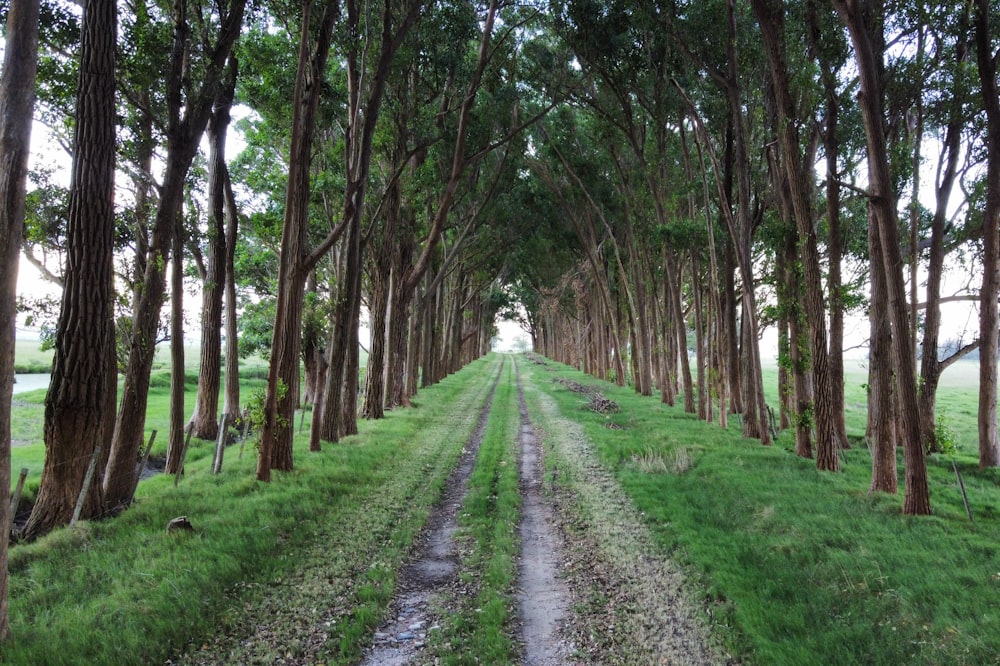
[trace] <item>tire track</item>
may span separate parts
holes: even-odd
[[[530,420],[517,363],[514,363],[521,423],[520,434],[520,463],[522,507],[520,526],[521,553],[519,564],[518,602],[523,650],[522,664],[526,666],[551,666],[570,663],[571,646],[561,638],[562,626],[567,619],[571,603],[571,596],[566,581],[559,575],[559,564],[563,559],[563,543],[555,521],[553,508],[543,493],[544,458],[540,441]]]
[[[608,469],[600,463],[580,425],[562,414],[554,400],[540,388],[532,386],[533,406],[546,425],[546,439],[559,466],[561,483],[554,489],[559,499],[559,517],[577,533],[567,544],[569,561],[567,571],[578,608],[566,630],[580,643],[576,647],[595,663],[626,663],[719,666],[736,663],[712,635],[700,614],[684,572],[657,548],[641,516]],[[597,608],[583,606],[587,596],[604,599]]]
[[[468,484],[484,435],[493,400],[507,361],[504,356],[471,436],[465,445],[457,466],[448,479],[440,501],[429,517],[425,526],[417,540],[418,545],[411,560],[401,571],[398,588],[389,607],[388,617],[374,634],[374,642],[360,663],[364,666],[400,666],[414,662],[426,644],[428,634],[438,628],[430,603],[435,594],[445,589],[457,576],[459,569],[459,557],[454,538],[457,527],[458,511],[468,490]]]

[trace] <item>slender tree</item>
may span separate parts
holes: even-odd
[[[983,215],[983,253],[984,271],[980,295],[980,342],[979,433],[979,463],[981,467],[995,467],[1000,465],[1000,438],[997,420],[997,385],[998,347],[1000,343],[1000,311],[997,306],[1000,295],[1000,84],[998,80],[998,54],[995,50],[996,23],[997,17],[988,0],[977,0],[974,11],[975,45],[983,107],[986,113],[986,148],[987,154],[986,199]]]
[[[171,357],[169,425],[167,458],[164,471],[168,474],[175,474],[181,470],[185,428],[184,424],[185,412],[186,375],[184,341],[184,308],[183,304],[184,252],[183,225],[179,223],[175,228],[171,244],[170,311],[170,353]]]
[[[873,307],[887,310],[892,328],[893,356],[898,394],[900,437],[904,451],[906,484],[903,511],[910,515],[925,515],[931,512],[925,456],[920,430],[914,355],[910,341],[906,293],[903,282],[901,250],[895,206],[896,198],[890,173],[883,108],[883,81],[881,65],[883,39],[881,22],[883,14],[882,3],[857,0],[833,0],[833,4],[841,16],[851,36],[860,82],[858,97],[867,143],[869,184],[868,203],[881,251],[872,253],[872,262],[881,262],[885,271],[888,303],[873,303]]]
[[[284,224],[282,230],[281,253],[275,323],[271,344],[271,360],[264,409],[257,469],[257,480],[269,482],[271,469],[292,470],[292,452],[293,418],[299,382],[299,357],[305,281],[311,265],[303,265],[308,256],[307,241],[310,165],[316,116],[322,89],[322,81],[339,9],[336,3],[327,2],[320,6],[320,16],[314,37],[312,21],[312,2],[306,0],[302,6],[298,64],[293,102],[293,116]]]
[[[241,31],[246,0],[231,0],[214,6],[218,13],[211,24],[206,21],[206,13],[200,5],[191,6],[192,0],[174,0],[172,17],[173,39],[165,73],[167,118],[164,127],[167,145],[164,172],[138,299],[135,304],[121,399],[114,428],[110,454],[104,474],[104,500],[109,508],[129,504],[136,487],[136,459],[143,440],[150,377],[155,351],[156,332],[166,292],[166,264],[183,200],[185,181],[211,114],[217,91],[226,71],[226,64],[234,44]],[[196,60],[201,66],[201,78],[196,81],[191,78],[191,66]],[[205,28],[194,34],[192,12]]]
[[[14,357],[17,274],[25,214],[26,183],[38,56],[39,0],[12,0],[8,8],[3,65],[0,74],[0,346],[7,348],[0,356],[0,488],[9,489],[11,480],[11,399],[14,370]],[[0,495],[0,642],[9,636],[8,601],[8,537],[13,519],[4,495]]]
[[[221,382],[223,298],[226,288],[226,266],[228,253],[226,227],[226,178],[225,147],[235,89],[237,73],[235,63],[231,58],[226,77],[219,89],[207,130],[209,144],[208,165],[208,201],[207,254],[202,284],[202,303],[199,377],[195,409],[191,419],[194,436],[206,439],[216,439],[218,432],[218,406]]]
[[[752,4],[762,32],[778,114],[778,143],[788,189],[791,211],[798,230],[811,358],[814,396],[810,412],[814,414],[817,443],[816,460],[817,468],[832,471],[839,470],[836,433],[830,398],[832,379],[829,368],[827,346],[826,312],[817,235],[812,212],[814,205],[812,193],[813,174],[809,152],[803,153],[798,128],[802,120],[798,115],[786,53],[784,7],[769,0],[753,0]]]

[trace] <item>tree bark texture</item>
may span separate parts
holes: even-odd
[[[170,345],[171,367],[169,426],[167,459],[164,471],[167,474],[176,474],[181,470],[183,449],[185,438],[185,409],[186,375],[185,365],[183,308],[184,248],[182,227],[179,222],[173,234],[172,244]]]
[[[831,378],[828,361],[825,302],[817,237],[813,217],[811,155],[803,153],[797,126],[802,119],[798,118],[785,52],[784,4],[775,5],[773,0],[751,0],[764,41],[778,114],[778,142],[781,154],[780,163],[785,172],[791,209],[798,230],[803,282],[813,378],[813,402],[810,410],[816,431],[816,462],[818,470],[839,471],[837,439],[830,399]]]
[[[991,18],[989,0],[978,0],[975,9],[975,38],[981,90],[987,121],[987,188],[983,219],[984,272],[980,296],[980,376],[979,399],[979,463],[982,468],[1000,466],[1000,439],[998,435],[997,406],[998,377],[997,370],[1000,339],[1000,311],[997,306],[1000,295],[1000,90],[998,86],[997,60],[992,51],[993,43],[989,29]]]
[[[946,229],[948,216],[948,205],[957,179],[963,126],[962,97],[956,94],[949,104],[945,133],[937,169],[938,177],[935,185],[936,203],[931,225],[931,233],[926,282],[925,314],[918,398],[923,444],[927,451],[938,451],[936,421],[936,395],[941,374],[945,366],[939,359],[939,339],[941,324],[941,286],[944,273]],[[954,76],[958,78],[960,70],[965,67],[969,49],[964,37],[968,26],[968,13],[964,9],[959,21],[960,27],[954,62]]]
[[[221,385],[223,297],[226,289],[226,259],[228,255],[226,230],[225,151],[228,127],[231,119],[230,110],[235,92],[235,69],[231,64],[227,80],[220,88],[208,126],[209,149],[207,187],[208,191],[207,250],[206,270],[202,287],[201,337],[198,385],[194,412],[190,420],[194,436],[203,439],[215,439],[218,435],[218,409]]]
[[[201,85],[185,100],[182,93],[190,40],[187,0],[176,0],[174,7],[174,38],[166,77],[168,114],[166,164],[139,298],[135,306],[132,331],[121,399],[104,480],[105,501],[111,507],[129,503],[136,486],[136,460],[143,441],[151,369],[155,353],[156,333],[165,296],[166,277],[165,270],[174,228],[178,221],[182,204],[186,177],[209,119],[228,56],[241,29],[245,0],[232,0],[220,24],[211,58]]]
[[[230,178],[227,169],[225,173],[226,213],[226,236],[224,320],[226,345],[225,352],[225,385],[223,410],[227,418],[227,423],[242,425],[243,421],[240,400],[239,367],[239,347],[237,317],[237,300],[235,276],[235,252],[239,222],[239,216]]]
[[[894,384],[892,348],[893,342],[893,333],[888,311],[883,305],[888,298],[885,271],[881,262],[872,260],[870,277],[871,291],[869,352],[868,421],[867,429],[872,460],[872,470],[870,492],[884,492],[894,494],[898,491],[896,452],[898,412]],[[870,220],[868,232],[870,253],[874,257],[880,256],[881,250],[877,224]]]
[[[67,230],[67,252],[62,305],[58,322],[52,377],[46,398],[44,433],[46,456],[35,506],[22,534],[30,539],[70,522],[91,458],[99,450],[106,455],[114,421],[116,390],[115,332],[113,319],[114,181],[115,159],[115,53],[118,9],[114,0],[88,0],[84,7],[81,38],[81,60]],[[95,474],[81,516],[89,519],[102,514],[101,474]]]
[[[290,472],[293,465],[292,446],[294,431],[294,412],[297,400],[305,281],[309,268],[303,264],[308,252],[308,233],[312,144],[325,67],[333,35],[333,28],[338,12],[334,4],[325,3],[314,42],[311,32],[311,0],[303,2],[297,70],[293,103],[293,115],[284,222],[282,232],[275,324],[271,344],[271,357],[263,413],[256,479],[268,482],[272,468]]]

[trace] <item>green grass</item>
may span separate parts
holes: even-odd
[[[40,340],[19,339],[15,340],[15,359],[14,370],[16,374],[27,373],[46,373],[51,372],[53,350],[42,351]]]
[[[845,471],[835,474],[817,472],[812,461],[797,458],[781,446],[766,448],[740,437],[735,424],[727,432],[649,399],[558,365],[554,374],[526,364],[534,382],[557,401],[564,416],[582,424],[602,461],[615,475],[644,517],[662,548],[687,567],[703,586],[704,601],[728,645],[743,663],[776,664],[930,664],[997,663],[1000,641],[1000,563],[997,559],[996,535],[1000,526],[1000,471],[979,471],[973,454],[957,455],[977,522],[967,520],[949,458],[931,457],[929,469],[934,515],[923,519],[902,516],[900,496],[867,495],[871,462],[866,448],[848,451]],[[622,412],[608,417],[582,410],[582,398],[552,381],[556,375],[600,386],[607,397],[621,403]],[[624,429],[607,429],[608,421]]]
[[[974,361],[959,361],[948,368],[942,375],[937,393],[936,417],[939,423],[943,423],[953,432],[959,449],[964,452],[974,454],[978,451],[978,363]],[[845,420],[849,436],[853,441],[862,442],[867,425],[867,400],[866,387],[868,380],[867,363],[856,360],[846,360],[845,365]],[[778,396],[778,372],[776,366],[770,365],[764,368],[765,395],[777,414]],[[794,446],[790,439],[789,446]]]
[[[518,651],[513,635],[515,597],[517,534],[520,512],[520,497],[517,458],[520,418],[513,364],[509,360],[504,367],[494,397],[484,436],[469,483],[469,490],[461,506],[458,539],[461,543],[463,584],[475,591],[460,600],[458,611],[447,618],[430,647],[438,663],[449,665],[485,663],[494,664],[516,663]]]
[[[134,506],[115,520],[88,523],[58,531],[34,543],[14,546],[10,552],[12,640],[0,647],[0,662],[7,664],[122,664],[163,663],[186,645],[213,647],[217,636],[243,636],[259,623],[274,622],[273,635],[287,638],[259,648],[258,655],[276,651],[270,659],[305,649],[293,643],[302,633],[301,621],[319,612],[332,613],[329,625],[311,621],[308,626],[328,626],[322,642],[332,661],[356,655],[391,594],[398,565],[427,514],[461,448],[461,434],[471,432],[477,406],[482,404],[493,356],[420,393],[416,409],[392,411],[383,421],[360,423],[361,433],[317,454],[308,454],[304,435],[296,440],[296,469],[264,485],[253,480],[255,457],[251,448],[241,460],[230,449],[221,475],[209,474],[210,456],[189,462],[186,476],[175,489],[172,478],[160,476],[141,483]],[[167,520],[185,514],[195,526],[194,532],[166,533]],[[208,657],[208,663],[245,663],[217,657]]]

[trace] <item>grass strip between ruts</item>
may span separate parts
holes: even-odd
[[[445,618],[440,632],[435,632],[429,646],[428,660],[445,665],[517,663],[518,647],[514,637],[516,564],[518,545],[517,533],[520,510],[518,455],[520,420],[513,363],[507,362],[497,388],[476,463],[469,481],[468,492],[461,506],[457,539],[462,558],[458,585],[462,590],[462,596],[445,602],[456,604]]]

